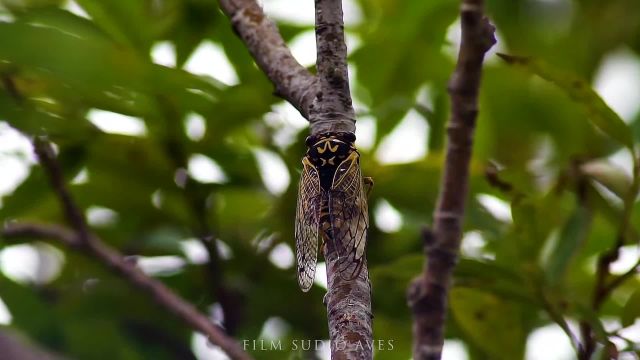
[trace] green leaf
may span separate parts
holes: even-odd
[[[630,296],[625,305],[622,312],[621,317],[621,322],[624,327],[632,326],[640,317],[640,289],[638,289]]]
[[[19,285],[7,278],[0,271],[0,295],[3,302],[7,305],[12,317],[12,324],[27,332],[30,337],[47,345],[52,348],[61,348],[64,342],[64,338],[61,333],[61,319],[55,311],[51,311],[50,306],[45,299],[38,297],[31,287]]]
[[[528,284],[530,283],[521,272],[516,272],[521,268],[510,269],[492,262],[464,258],[459,261],[454,273],[456,286],[472,288],[489,292],[503,299],[508,300],[522,302],[529,304],[536,304],[533,291]]]
[[[540,60],[503,54],[497,54],[508,64],[521,68],[546,80],[558,86],[574,101],[580,104],[586,109],[588,119],[597,127],[606,134],[633,151],[633,133],[629,127],[602,99],[591,87],[585,80],[570,73],[563,72]]]
[[[585,241],[588,235],[590,226],[592,219],[592,214],[591,210],[584,206],[578,206],[565,224],[549,257],[545,265],[545,269],[547,280],[551,283],[556,284],[561,282],[571,261]]]
[[[81,0],[77,0],[78,4],[90,15],[94,22],[98,25],[115,40],[120,43],[138,47],[142,50],[147,50],[150,44],[151,37],[151,33],[154,28],[150,15],[152,15],[144,1],[138,0],[113,0],[107,1]]]
[[[450,293],[450,304],[452,314],[457,324],[462,330],[466,337],[486,354],[486,358],[497,359],[508,359],[523,358],[526,338],[520,308],[513,303],[505,301],[498,297],[475,289],[455,288]]]
[[[453,62],[442,53],[441,48],[445,41],[446,31],[457,15],[458,2],[450,0],[418,1],[398,1],[377,0],[364,3],[365,10],[374,14],[371,26],[366,30],[362,48],[358,49],[352,57],[359,72],[367,75],[359,77],[364,88],[355,90],[363,98],[369,100],[373,114],[378,118],[377,140],[388,134],[414,105],[416,93],[420,86],[428,81],[433,81],[434,87],[443,88],[450,74],[449,70],[453,68]],[[384,61],[379,60],[384,56]]]

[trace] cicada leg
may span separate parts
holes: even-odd
[[[372,178],[370,177],[363,177],[363,182],[365,186],[366,189],[367,199],[370,195],[371,191],[372,191],[374,186],[374,182]]]

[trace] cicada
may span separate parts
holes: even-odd
[[[346,132],[331,132],[311,136],[306,139],[307,151],[302,160],[303,167],[299,187],[295,229],[298,282],[303,291],[308,291],[314,282],[319,246],[327,246],[327,254],[337,254],[337,268],[343,279],[352,280],[358,277],[363,267],[369,222],[367,201],[359,161],[359,154],[354,145],[355,134]]]

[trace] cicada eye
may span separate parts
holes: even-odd
[[[351,143],[355,142],[356,138],[355,134],[350,132],[346,132],[344,138],[347,142]]]
[[[314,140],[315,140],[314,136],[308,136],[305,141],[306,146],[309,147],[313,145],[314,144]]]

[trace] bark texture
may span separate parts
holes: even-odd
[[[355,133],[355,116],[350,93],[347,62],[347,48],[345,43],[342,4],[342,0],[315,0],[316,12],[316,36],[317,58],[316,62],[320,86],[320,90],[312,104],[310,110],[311,134],[315,134],[327,132],[348,132]]]
[[[298,63],[283,40],[275,23],[266,17],[262,9],[255,0],[220,0],[220,7],[229,18],[235,31],[245,44],[257,64],[274,85],[276,94],[280,96],[296,107],[305,118],[309,119],[309,109],[316,96],[319,89],[316,77],[311,74],[308,70]]]
[[[364,360],[373,358],[373,340],[371,302],[371,286],[369,280],[366,262],[359,277],[353,280],[343,280],[337,268],[337,258],[327,257],[328,292],[325,298],[328,314],[329,332],[331,343],[331,360],[359,359]]]
[[[317,56],[316,62],[320,89],[309,110],[312,135],[327,132],[348,132],[355,133],[355,116],[350,93],[347,62],[347,48],[345,43],[342,4],[342,0],[315,0],[315,21]],[[327,268],[328,291],[325,298],[327,308],[329,331],[331,343],[331,356],[332,360],[363,359],[372,359],[372,331],[371,288],[366,261],[358,278],[350,281],[342,279],[339,271],[337,251],[328,245],[325,249],[325,257]]]
[[[316,0],[317,77],[312,74],[295,60],[273,21],[267,18],[259,4],[254,0],[219,0],[220,7],[229,18],[235,31],[245,44],[253,58],[274,85],[276,94],[282,97],[298,109],[305,118],[310,121],[311,134],[330,132],[355,132],[355,116],[350,95],[347,65],[346,60],[347,50],[344,38],[344,26],[341,0]]]
[[[461,11],[462,40],[459,52],[457,65],[449,84],[449,92],[451,99],[451,115],[448,126],[448,144],[443,177],[441,183],[439,198],[434,215],[434,231],[426,231],[423,235],[425,245],[426,261],[423,274],[410,285],[408,293],[408,301],[414,315],[413,334],[414,339],[413,356],[414,360],[440,359],[444,340],[444,325],[446,317],[447,301],[453,271],[458,259],[465,205],[468,189],[469,165],[472,153],[473,137],[478,108],[478,95],[485,53],[495,44],[494,28],[483,14],[483,0],[462,0]]]

